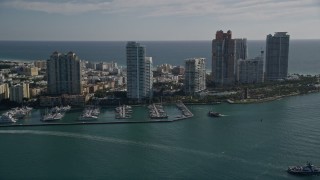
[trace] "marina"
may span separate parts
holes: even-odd
[[[61,120],[64,116],[64,112],[61,112],[54,108],[49,109],[51,110],[46,109],[44,115],[43,113],[40,120],[45,122],[54,121]]]
[[[26,106],[21,106],[23,107],[19,107],[13,108],[6,113],[8,113],[12,115],[12,117],[16,118],[17,119],[22,119],[26,117],[26,116],[30,114],[33,108]]]
[[[157,104],[155,104],[152,107],[156,108],[161,118],[153,118],[149,117],[143,118],[139,118],[141,114],[149,114],[149,107],[147,108],[143,106],[137,107],[132,107],[128,105],[123,105],[113,108],[102,108],[102,116],[101,113],[101,109],[97,106],[88,106],[83,109],[77,108],[72,111],[68,112],[69,111],[62,112],[54,111],[53,108],[49,109],[34,109],[32,115],[24,119],[14,119],[10,113],[9,116],[4,117],[4,119],[12,118],[11,120],[3,121],[1,127],[24,126],[34,126],[69,125],[79,125],[102,124],[114,124],[121,123],[119,124],[132,123],[142,123],[173,122],[189,118],[188,116],[174,116],[182,112],[173,105],[164,106],[169,110],[171,118],[169,118],[169,115],[164,111],[164,107]],[[134,113],[134,109],[139,110]]]
[[[11,113],[7,112],[6,112],[2,114],[0,118],[0,123],[14,123],[18,120],[14,118]]]
[[[62,114],[58,112],[59,113],[50,113],[43,115],[44,116],[40,119],[43,121],[54,121],[62,119],[64,116],[64,114]]]
[[[97,120],[100,113],[100,108],[97,106],[87,106],[83,111],[78,120],[82,121],[86,121]]]
[[[132,107],[128,105],[122,105],[115,108],[115,118],[118,119],[128,119],[132,117],[131,115],[132,113]]]
[[[168,118],[168,116],[166,112],[165,112],[163,107],[162,104],[158,104],[154,103],[148,106],[150,115],[151,120],[152,119],[163,119]]]
[[[193,117],[193,115],[191,111],[186,107],[182,101],[178,101],[176,104],[177,108],[181,111],[182,114],[181,117],[187,117],[185,118]]]

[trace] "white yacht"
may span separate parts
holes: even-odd
[[[41,120],[44,121],[54,121],[55,120],[52,114],[50,113],[48,114],[46,114],[42,116]]]
[[[83,113],[85,114],[82,114],[79,118],[80,121],[93,120],[97,120],[98,118],[98,117],[87,113]]]
[[[24,107],[19,107],[13,108],[7,112],[10,113],[14,118],[21,119],[28,115],[32,110],[32,108],[27,106],[22,106]]]
[[[59,106],[61,107],[57,106],[56,106],[52,108],[51,109],[50,111],[54,113],[56,113],[60,112],[61,113],[69,111],[71,108],[72,107],[68,105],[66,106]]]
[[[0,117],[0,123],[15,123],[16,121],[16,119],[12,116],[13,115],[7,112],[5,113],[3,113]]]

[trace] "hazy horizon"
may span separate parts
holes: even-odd
[[[291,39],[309,39],[320,38],[320,1],[314,0],[245,0],[232,0],[228,1],[218,0],[164,0],[160,1],[150,0],[62,0],[57,2],[48,0],[0,0],[0,21],[1,25],[0,36],[0,41],[153,41],[210,40],[214,38],[216,31],[221,30],[225,31],[231,30],[234,38],[245,38],[255,40],[264,40],[266,35],[281,31],[288,32]]]
[[[0,41],[5,42],[5,41],[10,42],[47,42],[127,42],[131,41],[142,42],[163,42],[178,41],[176,42],[183,41],[189,42],[196,41],[211,41],[214,39],[209,39],[205,40],[0,40]],[[290,41],[319,41],[320,39],[320,38],[316,38],[318,39],[290,39]],[[264,41],[267,39],[246,39],[249,41]]]

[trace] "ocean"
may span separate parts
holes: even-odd
[[[317,177],[298,177],[291,175],[286,172],[287,167],[293,165],[303,165],[307,161],[311,161],[316,165],[320,165],[320,127],[320,93],[290,97],[270,102],[254,104],[230,104],[224,103],[217,105],[187,105],[194,115],[192,118],[171,123],[87,125],[28,127],[12,127],[8,128],[0,127],[0,179],[143,179],[187,179],[246,180],[250,179],[265,180],[280,180],[317,179]],[[103,107],[98,121],[116,121],[113,107]],[[144,106],[133,107],[133,120],[141,120],[148,119],[148,109]],[[72,109],[60,122],[75,122],[81,113],[81,109]],[[31,116],[17,123],[40,123],[40,110],[36,109],[32,112]],[[164,105],[170,119],[180,113],[174,105]],[[212,109],[223,114],[221,118],[208,117],[207,112]]]
[[[99,62],[102,61],[116,61],[120,65],[125,65],[126,63],[125,50],[126,42],[122,41],[100,41],[92,42],[88,41],[84,42],[78,41],[69,42],[51,41],[0,41],[0,60],[20,60],[24,61],[43,60],[48,59],[52,52],[57,51],[66,53],[72,51],[78,55],[80,59]],[[211,41],[144,41],[139,42],[147,47],[147,56],[153,57],[154,66],[166,63],[174,65],[184,65],[184,60],[188,58],[197,57],[201,57],[206,58],[206,66],[209,72],[211,69]],[[312,75],[320,73],[319,69],[320,65],[320,40],[290,40],[289,59],[289,73],[310,74]],[[248,40],[248,49],[249,59],[260,55],[260,50],[265,50],[265,40]]]

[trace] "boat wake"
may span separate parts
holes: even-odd
[[[128,145],[137,146],[143,148],[151,149],[168,151],[169,152],[174,152],[172,151],[187,153],[196,155],[205,156],[211,158],[216,158],[239,162],[251,165],[265,166],[263,167],[282,169],[282,167],[278,167],[270,164],[266,164],[262,163],[249,161],[245,159],[236,157],[230,156],[225,153],[217,153],[207,152],[199,150],[190,149],[179,147],[170,146],[158,144],[148,143],[137,141],[133,141],[114,138],[108,137],[97,136],[85,134],[72,133],[68,132],[54,131],[48,131],[28,130],[0,130],[0,134],[24,134],[41,135],[61,137],[74,138],[101,142],[112,143],[123,145]]]

